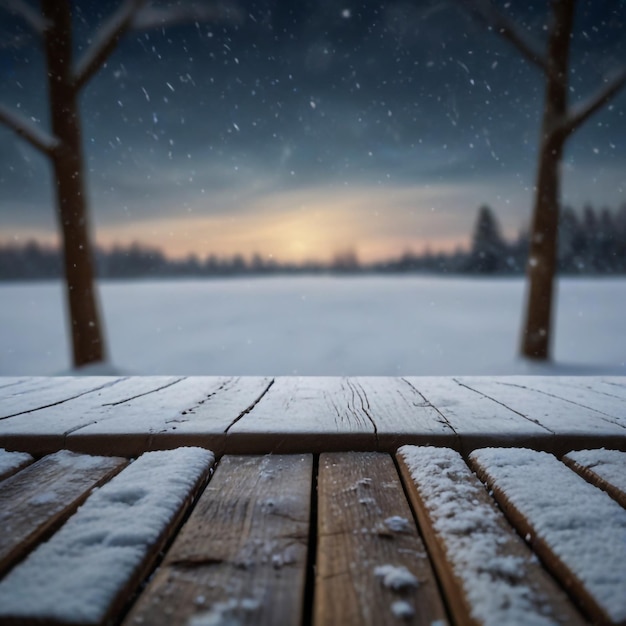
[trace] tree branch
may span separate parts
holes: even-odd
[[[92,43],[78,63],[74,72],[74,86],[77,91],[81,89],[106,61],[115,49],[120,39],[131,26],[136,15],[146,0],[125,0],[117,11],[99,28],[94,37]]]
[[[46,155],[51,156],[59,144],[59,140],[34,124],[18,113],[14,112],[0,104],[0,123],[4,124],[12,130],[19,136]]]
[[[530,62],[546,73],[548,72],[548,62],[544,52],[541,47],[519,28],[516,24],[503,14],[487,0],[457,0],[473,17],[491,27],[496,32],[510,43]]]
[[[9,12],[22,18],[31,29],[38,34],[42,36],[48,25],[47,22],[41,13],[36,10],[23,0],[1,0],[0,5]]]
[[[132,25],[135,29],[147,29],[161,27],[167,27],[175,24],[195,21],[202,22],[210,21],[229,22],[240,22],[243,18],[242,12],[236,4],[231,2],[206,4],[206,3],[193,2],[188,4],[181,4],[171,7],[156,7],[148,5],[135,14]]]
[[[585,122],[590,117],[611,100],[626,84],[626,66],[610,78],[607,78],[603,87],[596,93],[587,100],[573,106],[569,112],[563,124],[563,129],[567,135],[571,134]]]

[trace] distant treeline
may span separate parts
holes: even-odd
[[[184,259],[170,259],[161,250],[136,243],[126,247],[117,246],[108,251],[97,247],[95,252],[97,273],[100,278],[224,277],[242,275],[347,273],[404,273],[409,272],[471,274],[521,274],[525,270],[528,253],[528,235],[522,231],[512,242],[502,236],[496,216],[487,205],[479,209],[469,249],[458,249],[451,253],[416,253],[408,251],[395,258],[371,263],[361,263],[356,253],[349,249],[339,253],[329,262],[287,263],[255,254],[247,260],[241,253],[225,258],[209,255],[203,259],[193,254]],[[558,267],[561,274],[626,274],[626,204],[616,211],[587,206],[580,212],[567,207],[561,211],[559,236]],[[56,248],[30,241],[24,244],[0,244],[0,280],[55,279],[62,277],[61,252]]]

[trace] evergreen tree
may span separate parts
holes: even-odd
[[[495,273],[503,270],[505,266],[506,245],[502,237],[497,219],[489,206],[483,205],[479,210],[472,239],[472,246],[469,261],[469,271],[481,273]]]
[[[581,238],[583,235],[580,222],[576,213],[571,207],[566,207],[561,210],[559,225],[558,252],[558,267],[560,271],[571,273],[578,271],[579,259],[581,253],[582,245]]]
[[[621,272],[626,272],[626,203],[624,203],[617,211],[614,218],[615,232],[614,236],[615,244],[615,249],[616,259],[615,263],[616,271]]]
[[[615,225],[612,212],[606,207],[599,212],[596,246],[597,260],[596,269],[603,273],[612,273],[616,271],[617,251],[617,243],[615,235]]]

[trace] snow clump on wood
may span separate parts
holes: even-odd
[[[417,588],[419,584],[418,579],[404,566],[396,566],[389,564],[377,566],[374,571],[375,576],[380,579],[383,585],[388,588],[398,591],[410,588]]]

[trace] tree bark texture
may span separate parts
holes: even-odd
[[[94,281],[94,263],[89,232],[87,201],[84,182],[85,172],[77,91],[72,74],[72,42],[71,5],[69,0],[42,0],[41,7],[48,24],[45,34],[45,51],[47,67],[51,123],[53,133],[59,139],[59,144],[52,154],[52,160],[56,191],[56,207],[61,233],[73,351],[73,360],[75,367],[105,360],[105,348]]]
[[[538,360],[550,359],[554,294],[554,278],[556,269],[561,171],[560,171],[564,145],[568,135],[564,128],[568,104],[567,99],[570,43],[573,21],[575,0],[552,0],[553,21],[548,44],[548,65],[546,75],[545,103],[542,123],[540,148],[527,273],[529,283],[521,349],[523,356]]]

